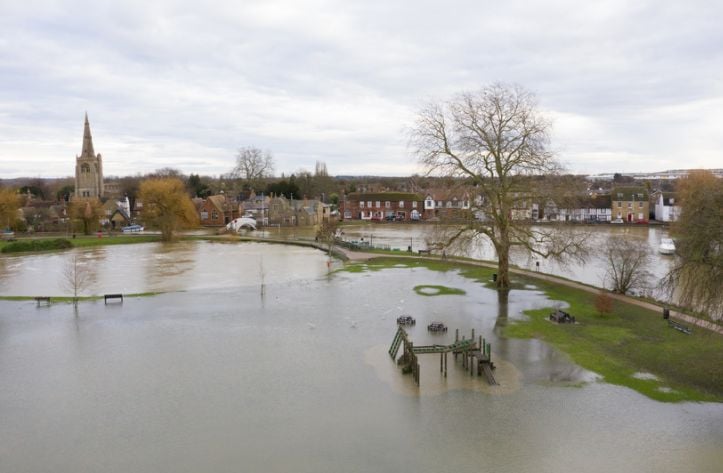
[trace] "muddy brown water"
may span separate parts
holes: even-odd
[[[79,251],[81,257],[95,266],[92,293],[170,291],[153,297],[126,298],[123,303],[84,302],[77,308],[59,303],[37,308],[34,301],[0,301],[0,472],[117,472],[140,471],[169,472],[366,472],[371,471],[460,472],[719,472],[723,461],[723,405],[707,403],[665,404],[650,400],[629,389],[606,384],[538,340],[508,340],[498,336],[499,326],[523,316],[520,311],[552,304],[533,287],[513,292],[501,310],[495,293],[452,272],[438,273],[423,269],[394,268],[376,272],[327,274],[327,257],[312,249],[273,245],[193,242],[177,245],[143,244]],[[451,363],[447,380],[440,376],[437,356],[423,357],[420,388],[400,373],[386,352],[396,329],[397,315],[413,314],[418,322],[409,332],[415,343],[449,343],[455,334],[431,335],[424,329],[431,320],[441,320],[466,335],[473,328],[491,342],[501,386],[493,388]],[[62,294],[56,271],[74,252],[1,259],[0,293]],[[414,285],[437,284],[466,290],[466,295],[426,297],[413,292]]]

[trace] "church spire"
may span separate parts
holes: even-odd
[[[85,116],[83,143],[81,157],[87,157],[94,158],[95,156],[90,128],[88,118],[87,112],[86,111]]]

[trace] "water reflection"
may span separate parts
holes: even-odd
[[[47,296],[69,296],[62,269],[77,255],[92,274],[92,281],[79,295],[99,295],[107,293],[131,293],[177,291],[204,288],[229,288],[248,285],[259,287],[260,275],[263,270],[266,285],[287,281],[314,278],[329,273],[325,256],[320,251],[311,251],[298,247],[257,243],[227,243],[199,241],[185,241],[172,244],[149,243],[77,249],[64,252],[0,257],[0,263],[5,265],[5,271],[0,272],[0,295]]]

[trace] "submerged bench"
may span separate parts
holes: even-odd
[[[427,249],[422,249],[418,250],[418,252],[419,255],[425,254],[429,255],[431,254],[431,250]]]
[[[692,332],[691,328],[679,323],[669,319],[668,322],[669,326],[683,333],[687,334],[691,334]]]
[[[43,296],[41,297],[36,297],[34,298],[36,301],[38,308],[41,304],[41,302],[43,302],[47,305],[49,306],[51,303],[51,298],[49,297]]]
[[[121,304],[123,301],[123,295],[121,294],[107,294],[105,295],[104,296],[104,303],[107,304],[109,299],[120,299]]]

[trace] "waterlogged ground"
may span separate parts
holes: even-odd
[[[94,256],[97,266],[96,291],[118,286],[120,277],[133,292],[164,289],[172,292],[151,297],[126,299],[123,303],[83,302],[76,312],[66,303],[37,308],[34,301],[0,301],[0,471],[20,472],[237,471],[287,472],[452,471],[718,472],[723,460],[723,409],[720,404],[665,404],[649,400],[631,390],[603,383],[537,340],[508,340],[498,337],[499,327],[522,316],[523,310],[552,304],[533,287],[511,293],[508,304],[500,309],[496,293],[453,272],[442,273],[420,268],[327,274],[327,259],[322,253],[308,249],[255,244],[222,244],[199,242],[160,250],[157,244],[107,247],[105,257]],[[491,387],[451,363],[447,379],[440,376],[437,355],[422,357],[421,387],[417,388],[408,375],[403,377],[386,352],[396,329],[395,318],[403,313],[415,316],[418,323],[408,331],[415,343],[450,343],[456,327],[466,336],[473,328],[491,342],[500,386]],[[429,296],[414,292],[416,285],[461,289],[465,294]],[[426,323],[441,319],[451,328],[445,336],[427,334]],[[31,265],[44,267],[64,255],[31,256]],[[13,274],[24,278],[22,261],[4,259],[1,264],[20,265]],[[18,288],[3,278],[2,295]],[[127,250],[143,257],[128,261]],[[163,267],[143,260],[167,261]]]

